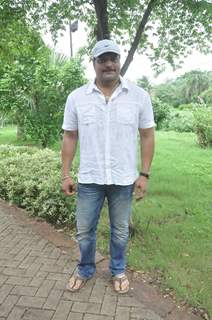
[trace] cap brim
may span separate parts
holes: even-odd
[[[112,49],[108,50],[103,50],[99,52],[98,53],[98,54],[92,56],[95,58],[96,58],[102,55],[102,54],[109,53],[114,53],[118,55],[120,55],[120,52],[119,51],[114,49],[115,50]]]

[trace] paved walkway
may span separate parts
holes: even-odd
[[[79,253],[75,242],[44,222],[38,222],[26,215],[25,211],[10,206],[0,200],[0,320],[116,320],[163,320],[199,320],[200,318],[191,314],[186,310],[179,310],[169,298],[165,298],[153,287],[135,277],[133,273],[129,272],[132,287],[129,294],[123,296],[119,296],[113,292],[107,267],[107,260],[98,255],[98,266],[96,275],[79,293],[69,293],[65,288],[70,275],[74,270]]]

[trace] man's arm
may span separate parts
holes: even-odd
[[[148,128],[146,129],[139,129],[140,139],[140,146],[141,158],[141,162],[142,168],[141,166],[141,171],[145,173],[149,173],[154,153],[154,128]]]
[[[62,159],[62,188],[63,192],[67,195],[71,195],[74,194],[76,189],[75,184],[72,178],[69,173],[71,168],[72,162],[74,158],[76,152],[76,148],[78,139],[78,132],[77,130],[75,131],[64,131],[62,149],[61,153]]]
[[[152,161],[154,153],[154,128],[149,128],[145,129],[139,129],[140,139],[140,143],[141,163],[141,172],[149,174]],[[148,179],[144,176],[139,176],[135,183],[135,191],[136,199],[138,200],[144,197],[144,195],[147,190],[147,185]]]

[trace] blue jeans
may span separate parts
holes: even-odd
[[[116,185],[83,184],[79,182],[78,186],[77,207],[76,220],[77,218],[77,238],[79,245],[81,257],[78,266],[78,273],[84,278],[91,278],[95,272],[96,268],[95,262],[96,244],[96,234],[97,226],[101,211],[105,198],[107,198],[109,210],[110,228],[110,264],[109,266],[112,276],[120,274],[125,271],[126,263],[125,253],[127,245],[129,232],[129,220],[131,211],[132,195],[134,184],[126,186]]]

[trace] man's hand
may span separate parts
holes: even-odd
[[[63,191],[65,195],[70,196],[74,195],[76,192],[76,185],[74,181],[71,177],[66,178],[63,182],[62,180],[62,191]]]
[[[139,176],[135,182],[134,192],[136,201],[141,200],[144,196],[147,191],[148,178],[147,180],[147,178],[143,176]]]

